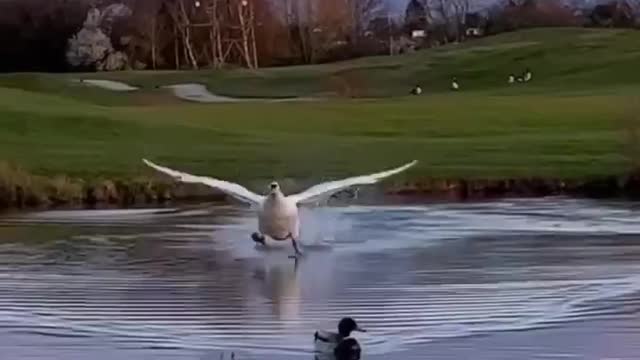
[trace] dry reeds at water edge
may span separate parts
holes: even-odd
[[[623,134],[624,154],[631,163],[632,171],[634,173],[640,173],[640,113],[638,113],[640,106],[637,101],[640,99],[636,99],[633,103],[634,104],[627,107],[620,119]]]
[[[49,201],[48,191],[55,187],[56,193],[63,194],[70,197],[70,193],[79,193],[80,190],[69,181],[65,179],[61,178],[55,181],[49,180],[43,177],[35,176],[16,166],[14,166],[4,161],[0,161],[0,207],[10,207],[35,206],[46,203]]]
[[[35,175],[17,166],[5,161],[0,161],[0,208],[49,206],[54,205],[78,205],[115,204],[124,205],[138,203],[162,202],[171,199],[175,190],[172,184],[154,181],[143,178],[113,181],[109,180],[97,180],[87,181],[62,175],[50,177]]]

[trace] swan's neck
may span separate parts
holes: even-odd
[[[274,204],[278,204],[284,202],[285,198],[284,194],[279,190],[273,190],[267,197],[267,202]]]

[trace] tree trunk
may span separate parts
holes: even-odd
[[[218,10],[218,0],[210,0],[212,1],[209,14],[210,24],[209,38],[211,49],[211,55],[213,59],[213,68],[220,68],[221,58],[221,52],[217,40],[219,37],[220,27],[219,29]]]
[[[156,16],[153,16],[151,22],[151,47],[152,63],[152,67],[155,71],[157,67],[156,49],[157,45],[156,36]]]
[[[257,51],[257,46],[255,36],[255,30],[252,26],[252,32],[251,30],[252,35],[252,39],[253,65],[256,70],[259,66]]]
[[[209,37],[211,56],[211,61],[210,65],[214,68],[218,68],[217,54],[216,47],[215,38],[215,34],[213,29],[212,27],[209,31]]]
[[[315,63],[316,59],[316,55],[317,49],[315,42],[314,29],[315,25],[311,25],[315,22],[310,21],[308,26],[306,26],[306,33],[307,43],[308,63]],[[314,10],[312,1],[307,1],[307,19],[317,19],[314,15]]]
[[[451,27],[451,23],[448,8],[449,4],[444,1],[446,0],[440,0],[439,3],[439,11],[442,18],[444,22],[444,40],[444,44],[447,44],[449,39],[449,34]]]
[[[309,32],[304,29],[308,29],[310,25],[308,21],[304,26],[300,16],[300,7],[303,0],[299,0],[296,4],[293,5],[294,13],[294,20],[296,24],[295,27],[298,32],[300,54],[303,62],[308,64],[312,62],[313,59],[312,52],[310,49],[310,44]],[[308,8],[307,10],[308,14],[307,18],[312,19],[311,4],[307,3]]]
[[[249,12],[250,10],[250,25],[251,33],[250,31],[252,45],[253,65],[254,68],[257,69],[259,65],[258,64],[257,46],[256,42],[255,29],[255,14],[253,5],[251,2]]]
[[[177,24],[174,23],[174,48],[175,62],[176,70],[180,70],[180,65],[179,44],[179,40]]]
[[[282,6],[284,10],[284,16],[283,18],[285,22],[285,25],[287,37],[287,52],[291,54],[292,50],[292,44],[293,44],[291,31],[292,25],[289,0],[282,0]]]
[[[198,71],[198,66],[196,58],[194,54],[190,39],[190,23],[184,4],[184,0],[179,1],[180,8],[184,23],[181,28],[183,36],[183,43],[187,57],[189,62],[190,61],[193,69]]]
[[[392,25],[391,21],[390,14],[387,14],[387,18],[388,34],[389,38],[388,42],[389,50],[389,55],[392,56],[394,55],[393,46],[394,48],[393,41],[393,30],[391,25]]]
[[[222,40],[222,36],[220,31],[217,32],[216,41],[217,49],[219,56],[220,62],[220,66],[222,66],[224,65],[226,61],[226,57],[224,53],[223,52]]]
[[[244,8],[245,6],[242,5],[242,1],[238,1],[237,5],[240,24],[240,28],[242,36],[242,50],[243,54],[242,55],[248,68],[253,68],[253,66],[250,54],[249,45],[249,31],[247,21],[245,17]]]

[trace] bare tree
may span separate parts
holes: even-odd
[[[428,38],[431,43],[446,43],[453,39],[460,41],[464,39],[464,24],[466,15],[469,13],[471,6],[471,0],[412,0],[408,6],[405,19],[406,25],[411,26],[416,29],[421,27],[429,33]]]
[[[255,16],[253,4],[253,1],[247,0],[241,0],[236,4],[240,30],[242,38],[243,55],[247,67],[252,68],[258,68],[255,39],[255,23],[254,25]]]
[[[357,43],[364,34],[364,30],[371,21],[377,16],[383,13],[386,9],[385,4],[383,0],[345,0],[350,19],[352,42]]]
[[[286,30],[287,40],[287,45],[291,51],[292,41],[291,30],[293,26],[292,12],[291,8],[291,0],[280,0],[280,5],[282,12],[284,21],[284,25]]]
[[[284,0],[283,3],[289,39],[292,52],[296,53],[304,64],[312,62],[311,39],[311,32],[313,28],[312,24],[315,19],[313,12],[313,5],[312,0],[291,0],[293,1]]]
[[[452,18],[454,25],[453,25],[457,41],[461,41],[464,40],[465,34],[465,30],[464,28],[466,15],[470,12],[470,0],[451,0],[451,10],[450,17]]]
[[[160,45],[163,41],[167,41],[166,34],[162,34],[162,26],[163,20],[160,12],[163,4],[163,0],[144,0],[142,1],[136,1],[133,6],[133,16],[131,20],[130,30],[136,38],[131,47],[140,47],[145,49],[144,53],[139,55],[145,58],[150,55],[151,67],[157,70],[160,53],[162,46]],[[140,59],[144,63],[148,59]],[[136,50],[130,50],[132,54]]]
[[[181,36],[184,54],[186,59],[190,62],[192,68],[195,70],[199,68],[191,40],[191,21],[184,0],[165,0],[165,4],[176,27]]]
[[[430,30],[433,34],[438,33],[437,29],[442,29],[439,34],[442,42],[448,42],[451,36],[459,41],[464,40],[464,28],[465,16],[471,11],[471,0],[416,0],[424,13],[424,18],[425,30]]]
[[[407,5],[405,12],[405,17],[404,21],[406,27],[411,30],[418,29],[427,30],[428,25],[432,22],[433,18],[431,11],[431,1],[427,0],[411,0]]]
[[[218,68],[224,64],[224,60],[222,48],[222,42],[220,25],[219,10],[219,0],[210,0],[208,9],[207,13],[209,17],[210,24],[209,33],[209,38],[211,49],[211,54],[214,68]]]

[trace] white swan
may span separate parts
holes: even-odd
[[[297,244],[300,234],[300,224],[298,212],[298,206],[304,204],[315,203],[351,186],[373,184],[385,178],[406,170],[416,164],[416,160],[399,167],[389,170],[367,175],[359,176],[318,184],[300,193],[286,196],[281,191],[277,182],[271,182],[270,191],[266,196],[256,194],[237,184],[209,177],[193,175],[157,165],[143,158],[145,164],[184,183],[198,183],[207,185],[237,199],[249,204],[258,209],[259,232],[254,232],[251,237],[255,241],[264,245],[266,235],[277,241],[285,241],[291,239],[296,255],[301,254]]]

